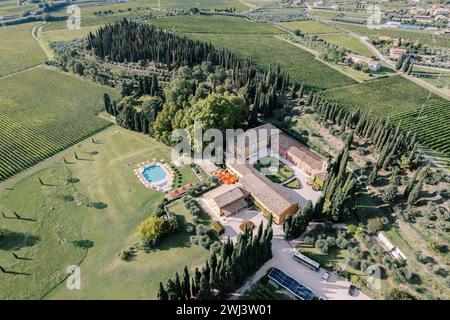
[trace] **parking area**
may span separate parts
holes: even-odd
[[[314,271],[301,264],[293,259],[293,255],[295,250],[284,238],[281,226],[273,226],[274,236],[272,243],[273,258],[266,263],[254,276],[247,281],[247,283],[236,292],[236,296],[238,296],[246,291],[256,282],[267,273],[270,268],[274,267],[278,268],[312,290],[316,296],[331,300],[369,300],[370,298],[357,289],[352,297],[348,293],[348,289],[351,283],[345,279],[339,277],[332,272],[327,282],[322,279],[323,274],[326,270],[321,268],[319,272]]]
[[[264,218],[262,213],[254,208],[247,208],[227,217],[222,216],[218,216],[210,206],[208,202],[205,198],[202,197],[197,199],[200,205],[204,211],[213,218],[211,219],[219,221],[224,226],[225,232],[219,237],[223,240],[229,237],[233,240],[239,235],[241,231],[239,227],[245,221],[251,221],[256,230],[262,221],[264,223],[268,220],[264,219]]]

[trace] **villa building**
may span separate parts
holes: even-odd
[[[391,60],[397,60],[401,58],[401,56],[402,56],[407,53],[406,49],[398,48],[390,48],[389,52],[389,56]]]
[[[381,65],[379,62],[364,56],[362,56],[350,53],[345,56],[345,61],[350,64],[357,63],[363,63],[367,64],[370,70],[373,71],[378,71],[381,69]]]
[[[284,220],[287,214],[294,214],[298,209],[298,202],[291,199],[281,190],[281,187],[271,181],[249,164],[239,164],[232,162],[227,162],[227,168],[237,176],[239,177],[239,183],[251,196],[256,206],[267,216],[271,215],[275,224],[281,224]]]
[[[247,203],[246,199],[248,198],[249,194],[247,191],[241,188],[237,184],[227,185],[225,184],[205,194],[205,198],[210,206],[218,216],[228,216],[234,214],[247,207]]]

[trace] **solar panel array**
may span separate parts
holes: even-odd
[[[289,291],[293,294],[298,298],[304,300],[312,300],[315,294],[308,288],[300,283],[296,280],[277,268],[275,267],[270,270],[268,277],[277,283]]]

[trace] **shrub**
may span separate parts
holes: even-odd
[[[204,225],[200,225],[202,224],[198,225],[197,224],[196,230],[196,234],[199,236],[207,236],[209,229]]]
[[[393,288],[386,292],[384,299],[385,298],[387,300],[416,300],[416,298],[407,292],[396,288]]]
[[[348,257],[347,262],[347,263],[351,268],[356,269],[360,269],[360,262],[356,259],[352,257]]]
[[[199,237],[197,236],[190,236],[190,243],[194,245],[198,245],[199,241]]]
[[[372,219],[368,219],[367,226],[367,230],[369,234],[373,234],[381,230],[383,230],[383,224],[380,218],[370,218]]]
[[[120,258],[121,259],[125,261],[129,261],[134,257],[135,253],[133,249],[126,249],[119,252],[118,255]]]
[[[314,245],[314,238],[310,236],[305,236],[303,240],[305,244],[313,246],[311,245]]]
[[[216,241],[211,244],[209,249],[211,253],[215,253],[218,254],[221,250],[222,246],[220,241]]]
[[[198,244],[202,247],[206,249],[209,249],[209,247],[211,243],[211,240],[208,235],[204,235],[199,237]]]
[[[194,227],[192,225],[188,224],[186,227],[186,233],[189,233],[190,234],[194,232]]]
[[[199,220],[198,216],[193,216],[192,220],[194,224],[197,224],[198,222],[198,218]]]

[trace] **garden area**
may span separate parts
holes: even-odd
[[[100,299],[151,299],[156,297],[159,281],[173,275],[180,265],[186,265],[190,268],[202,264],[209,255],[209,250],[190,242],[190,235],[196,235],[197,230],[179,232],[166,236],[157,247],[145,252],[140,250],[128,261],[118,256],[123,250],[138,249],[142,239],[138,231],[140,223],[158,210],[158,205],[163,199],[164,193],[149,190],[142,186],[132,171],[137,163],[154,158],[170,160],[170,148],[152,140],[147,136],[114,126],[94,136],[94,141],[83,142],[65,151],[44,169],[18,182],[0,196],[0,209],[5,213],[5,217],[0,217],[0,223],[7,236],[0,243],[0,264],[8,273],[0,273],[1,286],[0,299]],[[82,290],[67,290],[65,282],[67,266],[80,264],[82,276]],[[198,181],[190,166],[178,167],[183,184],[191,183],[195,185]],[[188,225],[192,224],[194,217],[179,206],[170,209]],[[209,217],[200,214],[198,222],[209,230]],[[79,155],[79,160],[75,159],[75,152]],[[15,217],[14,212],[22,218]]]
[[[254,165],[257,170],[261,172],[265,169],[270,171],[273,175],[265,175],[273,182],[278,183],[282,183],[290,179],[294,176],[294,171],[287,165],[275,158],[271,157],[266,157],[258,160]],[[277,173],[272,171],[272,167],[277,169]]]

